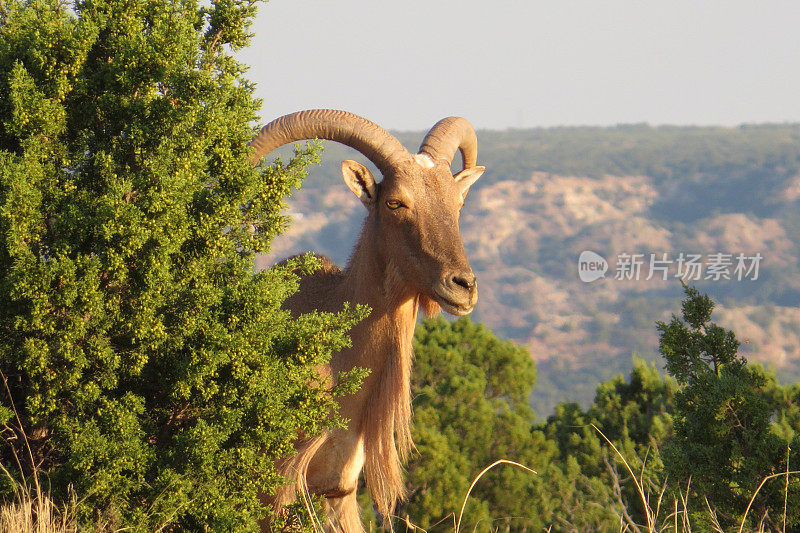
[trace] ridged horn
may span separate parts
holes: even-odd
[[[419,149],[420,153],[426,153],[435,160],[440,159],[451,163],[455,154],[456,150],[461,150],[463,169],[476,166],[477,158],[477,138],[473,127],[466,119],[459,117],[449,117],[441,120],[434,125],[425,137]]]
[[[254,166],[266,155],[281,146],[301,140],[318,138],[334,141],[351,147],[359,151],[377,166],[384,175],[397,163],[412,157],[398,140],[382,127],[356,114],[337,110],[307,110],[293,113],[276,119],[264,126],[249,144],[255,149],[252,161]]]

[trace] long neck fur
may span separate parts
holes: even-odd
[[[372,310],[369,317],[353,330],[354,340],[353,361],[346,361],[348,365],[370,368],[372,373],[365,381],[362,389],[364,398],[361,420],[350,422],[359,424],[365,452],[364,472],[367,486],[380,513],[386,518],[393,510],[396,502],[405,495],[401,464],[413,445],[410,431],[411,413],[410,381],[412,358],[412,340],[417,317],[418,295],[410,291],[400,274],[398,267],[382,259],[369,231],[363,231],[344,273],[342,286],[347,293],[342,299],[369,305]]]

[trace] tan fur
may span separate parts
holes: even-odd
[[[335,379],[338,374],[357,366],[372,369],[358,393],[340,399],[340,415],[350,420],[347,429],[336,429],[297,444],[297,455],[278,464],[280,473],[295,482],[274,496],[272,503],[279,508],[296,499],[298,488],[306,486],[309,493],[326,495],[330,520],[326,528],[331,531],[356,532],[361,531],[357,505],[353,504],[362,466],[367,487],[382,517],[391,516],[397,501],[405,496],[402,463],[412,449],[410,384],[412,361],[412,340],[419,310],[429,315],[439,312],[440,306],[433,298],[419,291],[393,260],[380,261],[396,247],[384,248],[386,239],[376,228],[378,217],[369,216],[346,269],[341,272],[328,258],[320,257],[322,269],[301,279],[299,292],[287,301],[287,307],[296,315],[316,310],[333,312],[341,310],[344,302],[369,305],[371,314],[351,331],[353,346],[336,354],[329,364],[319,370],[323,378]],[[454,233],[461,255],[463,251],[456,224]],[[444,247],[437,243],[436,250]]]
[[[425,316],[429,318],[437,316],[441,312],[441,308],[439,304],[434,300],[423,295],[420,295],[419,300],[419,307],[423,312]]]
[[[325,530],[329,532],[342,533],[349,533],[355,531],[363,531],[363,526],[361,522],[359,505],[358,505],[356,492],[353,492],[344,497],[335,499],[329,498],[325,500],[324,508],[327,518],[325,525]]]
[[[363,293],[369,287],[349,280],[376,279],[374,275],[366,276],[358,258],[372,254],[370,245],[362,236],[350,261],[351,267],[342,272],[326,258],[319,256],[324,266],[313,274],[302,279],[300,292],[287,302],[289,308],[298,314],[314,309],[337,310],[344,301],[368,304],[372,309],[370,316],[354,328],[352,334],[354,346],[339,353],[329,368],[321,369],[322,374],[335,375],[356,365],[373,369],[359,392],[341,400],[340,415],[351,420],[347,430],[335,430],[297,444],[297,455],[278,464],[280,473],[295,482],[280,491],[273,501],[278,508],[294,500],[298,488],[307,483],[309,492],[329,494],[329,512],[337,513],[332,523],[354,524],[361,519],[337,515],[352,506],[336,503],[356,490],[358,475],[335,482],[328,482],[329,475],[313,463],[326,455],[338,456],[337,443],[346,441],[348,433],[361,436],[366,484],[378,509],[383,516],[389,516],[398,500],[405,496],[401,462],[405,459],[412,446],[410,428],[411,414],[410,377],[412,356],[411,343],[417,315],[417,296],[410,293],[405,297],[393,298],[387,296],[401,289],[402,279],[394,268],[386,268],[383,273],[382,290]],[[301,298],[310,296],[326,300],[313,304]],[[344,527],[343,531],[361,531]]]
[[[350,533],[363,531],[356,496],[361,472],[379,513],[387,519],[405,493],[402,464],[414,446],[411,437],[411,396],[412,340],[419,310],[431,317],[442,309],[459,316],[471,312],[477,300],[477,285],[465,253],[458,227],[459,212],[468,188],[484,170],[475,166],[476,138],[466,120],[450,118],[437,123],[423,142],[424,152],[412,157],[398,144],[384,160],[377,156],[386,151],[382,140],[377,151],[367,150],[385,178],[378,184],[367,168],[353,160],[342,165],[344,181],[369,211],[347,267],[343,270],[321,255],[322,268],[300,280],[300,290],[284,304],[296,316],[313,311],[339,312],[346,302],[369,306],[371,313],[351,330],[352,346],[334,354],[330,362],[318,369],[320,378],[334,383],[340,374],[358,366],[371,370],[357,392],[337,399],[340,416],[349,421],[346,427],[329,430],[314,438],[300,438],[296,444],[296,454],[277,463],[278,471],[292,482],[274,495],[263,500],[277,510],[306,493],[325,496],[326,531]],[[307,135],[302,117],[320,114],[333,116],[340,112],[311,112],[283,117],[266,126],[252,144],[264,153],[298,135]],[[465,170],[455,178],[449,168],[455,149],[461,149]],[[361,139],[362,126],[338,139],[325,128],[319,131],[341,142]],[[296,129],[301,133],[273,134]]]
[[[386,361],[376,386],[378,393],[366,406],[363,419],[365,440],[368,444],[364,471],[368,488],[381,515],[388,516],[393,511],[396,501],[406,496],[401,463],[405,460],[413,445],[410,431],[411,413],[410,382],[412,358],[411,341],[416,320],[416,302],[411,300],[404,303],[405,309],[399,309],[396,333],[396,353]]]

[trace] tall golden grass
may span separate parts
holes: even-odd
[[[4,465],[0,464],[0,469],[14,487],[14,500],[0,505],[0,533],[74,533],[79,531],[74,518],[77,501],[73,493],[71,501],[58,507],[43,490],[28,439],[12,401],[12,406],[18,426],[5,428],[21,435],[32,469],[31,479],[16,480]],[[639,525],[625,507],[626,502],[622,501],[619,477],[615,468],[607,463],[619,502],[622,506],[619,529],[620,533],[690,533],[694,531],[688,508],[689,486],[670,504],[663,501],[666,486],[652,495],[644,480],[644,470],[637,476],[627,459],[599,428],[591,425],[605,441],[628,473],[634,485],[647,523]],[[453,533],[461,533],[465,509],[470,496],[475,486],[488,471],[500,465],[512,465],[536,475],[535,470],[511,460],[499,459],[486,467],[474,477],[466,493],[457,518],[454,511],[436,525],[453,518]],[[785,496],[788,495],[789,476],[800,474],[798,470],[790,471],[787,464],[787,471],[766,476],[752,495],[739,524],[738,533],[744,533],[752,504],[760,491],[767,482],[781,478],[785,480]],[[323,525],[314,512],[310,494],[305,489],[301,494],[311,521],[311,528],[316,532],[323,533]],[[715,533],[723,533],[715,512],[705,499],[709,521]],[[410,517],[396,517],[409,531],[427,533],[425,529],[414,524]],[[761,533],[767,530],[762,516],[757,527],[747,531]],[[15,458],[22,471],[20,459],[14,451]],[[784,509],[783,533],[786,529]],[[665,509],[669,509],[668,514],[661,513]]]
[[[29,479],[16,480],[1,462],[0,469],[10,482],[14,492],[14,500],[0,504],[0,531],[4,533],[69,533],[77,531],[73,517],[77,504],[74,498],[62,508],[55,505],[48,494],[43,491],[38,466],[35,461],[29,440],[11,395],[6,376],[0,371],[0,376],[5,387],[16,422],[16,427],[7,424],[4,430],[15,437],[20,436],[30,465],[32,474]],[[12,448],[13,455],[22,475],[22,463],[13,445]]]
[[[671,531],[675,533],[692,533],[693,529],[688,509],[689,485],[677,500],[672,501],[672,511],[661,517],[663,495],[666,487],[661,488],[654,506],[650,504],[652,498],[645,487],[643,472],[637,477],[626,458],[596,425],[590,424],[608,444],[625,467],[634,483],[646,517],[647,524],[636,524],[631,518],[629,513],[622,513],[620,531],[640,533],[644,531],[648,533],[665,533]],[[766,476],[752,495],[739,524],[738,533],[744,533],[752,504],[765,483],[776,478],[785,478],[783,522],[781,532],[786,533],[785,518],[789,476],[800,474],[800,471],[789,471],[787,461],[787,469],[783,472]],[[706,498],[704,498],[709,520],[715,533],[725,533],[719,523],[715,511]],[[747,531],[761,533],[766,531],[765,517],[760,517],[757,528]]]
[[[632,505],[623,501],[619,478],[614,468],[607,463],[621,508],[619,533],[690,533],[694,531],[690,516],[688,503],[691,479],[684,491],[680,493],[678,498],[671,502],[664,502],[665,486],[651,494],[644,481],[644,469],[637,475],[626,458],[613,443],[599,428],[592,424],[592,426],[601,436],[627,471],[635,486],[641,507],[644,511],[646,524],[638,524],[624,505]],[[789,476],[800,474],[800,471],[790,471],[787,464],[786,471],[766,476],[752,495],[739,524],[738,533],[763,533],[768,531],[762,516],[755,529],[745,529],[752,504],[760,491],[768,481],[784,478],[785,502],[788,495],[788,484]],[[483,475],[492,468],[501,464],[515,465],[535,474],[536,472],[528,467],[512,461],[501,459],[493,463],[481,471],[473,480],[466,494],[457,519],[455,513],[451,513],[436,526],[452,517],[454,533],[461,533],[463,517],[467,501],[473,489]],[[706,499],[705,501],[709,522],[712,526],[714,533],[725,533],[719,522],[715,511]],[[406,531],[428,533],[425,529],[414,524],[410,517],[397,517],[406,528]],[[781,531],[786,532],[785,516],[786,508],[784,507],[784,518]],[[492,531],[500,532],[499,528]]]
[[[13,502],[6,503],[0,506],[0,531],[7,533],[70,533],[77,532],[77,528],[72,518],[73,514],[68,506],[61,508],[55,505],[48,495],[33,493],[21,484],[15,486],[15,497]]]

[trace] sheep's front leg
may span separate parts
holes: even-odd
[[[334,430],[312,459],[307,472],[306,480],[311,493],[324,495],[326,499],[324,507],[327,518],[325,526],[326,531],[340,533],[358,533],[364,531],[360,517],[360,512],[356,497],[359,477],[364,464],[364,448],[362,439],[353,431],[340,429]]]
[[[363,468],[365,459],[363,441],[355,432],[347,429],[335,429],[312,458],[307,471],[306,480],[310,491],[315,494],[323,495],[327,498],[341,498],[356,491],[360,474]]]

